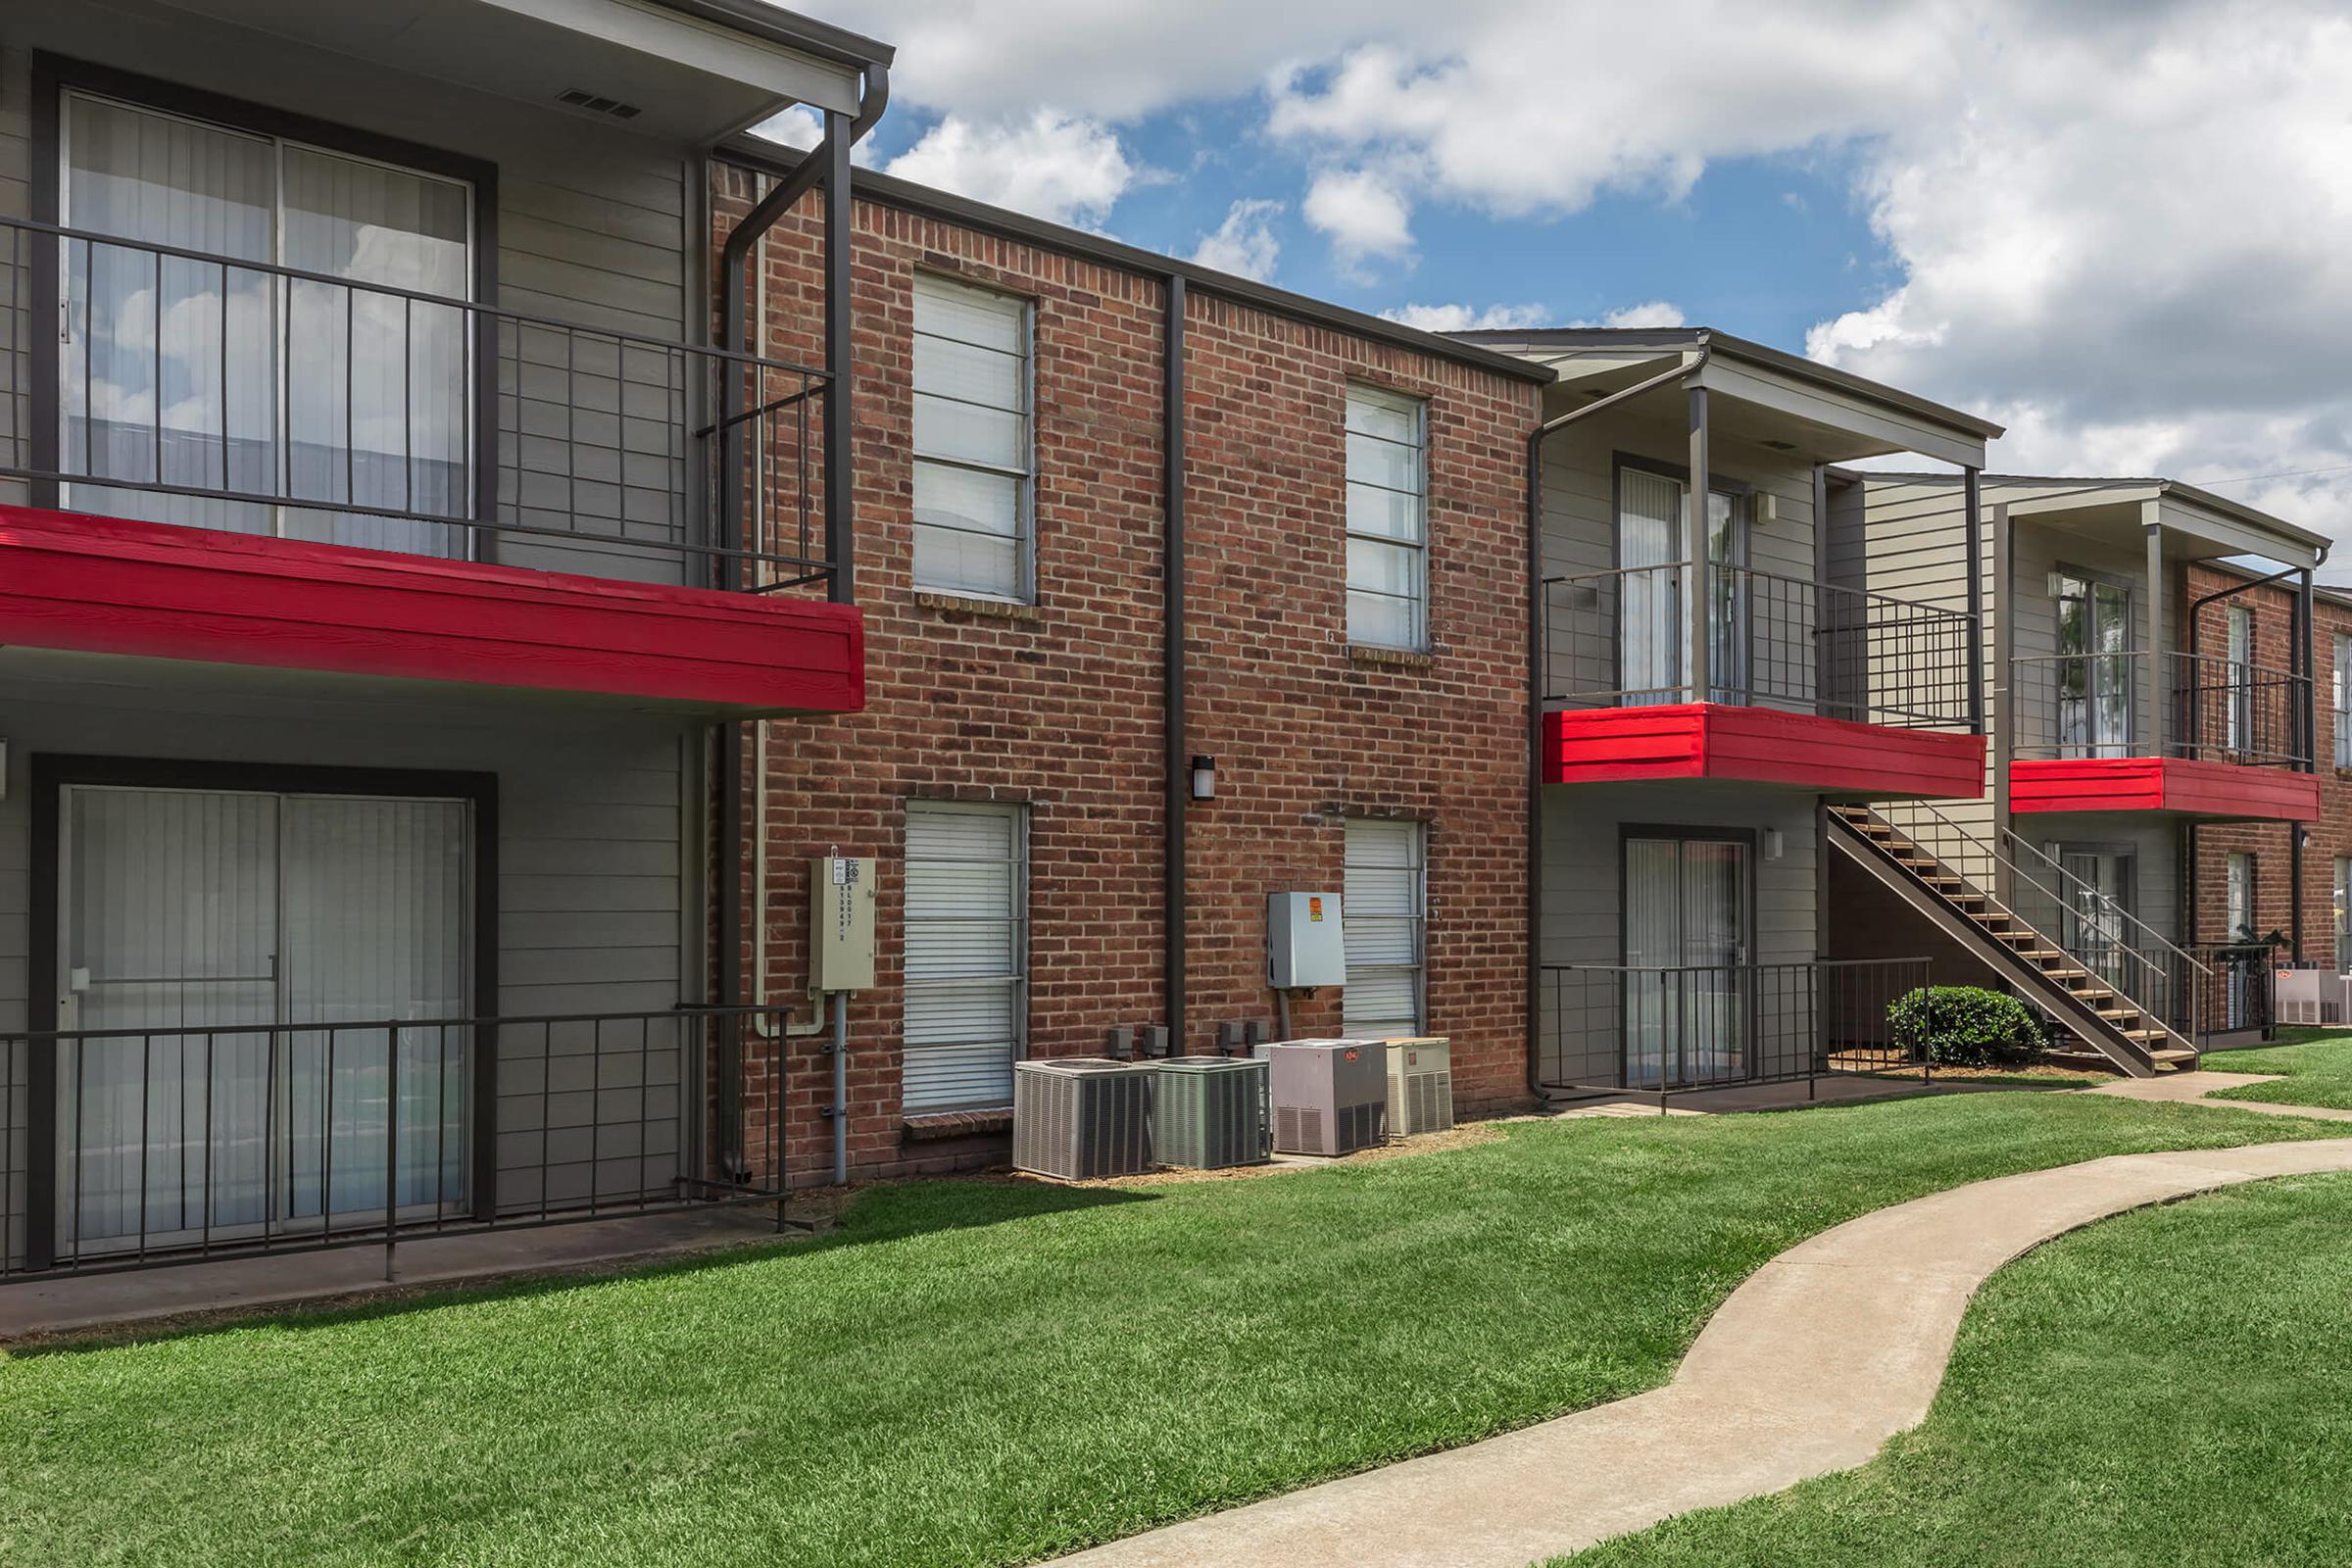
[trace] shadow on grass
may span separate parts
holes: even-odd
[[[717,1240],[705,1250],[677,1256],[620,1258],[532,1269],[475,1280],[385,1287],[301,1302],[257,1303],[29,1337],[0,1346],[0,1362],[201,1338],[261,1328],[295,1333],[449,1307],[540,1297],[562,1292],[726,1269],[786,1255],[802,1255],[1149,1200],[1150,1192],[1016,1180],[970,1178],[888,1183],[856,1194],[836,1228],[770,1239],[746,1234],[742,1241]],[[319,1254],[288,1252],[279,1260],[295,1263]]]

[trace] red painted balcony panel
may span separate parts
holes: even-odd
[[[801,711],[855,711],[863,706],[863,620],[857,609],[800,599],[639,583],[31,509],[0,507],[0,644],[602,696],[739,716]]]
[[[2321,793],[2318,775],[2277,767],[2173,758],[2106,758],[2100,759],[2017,760],[2011,765],[2010,790],[2012,812],[2154,811],[2220,819],[2316,822],[2321,815]]]
[[[1984,792],[1985,745],[1982,735],[1897,728],[1766,709],[1707,704],[1676,705],[1549,712],[1544,718],[1542,777],[1546,784],[1685,779],[1736,780],[1864,798],[1974,798]]]

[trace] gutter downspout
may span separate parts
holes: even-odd
[[[1546,598],[1544,574],[1543,451],[1545,439],[1556,431],[1612,407],[1677,381],[1687,382],[1704,368],[1712,349],[1702,345],[1687,363],[1536,425],[1527,436],[1528,604],[1529,670],[1526,852],[1527,877],[1527,1088],[1538,1102],[1549,1099],[1540,1082],[1540,1046],[1543,1013],[1542,891],[1544,842],[1543,831],[1543,743],[1546,674]]]
[[[1165,745],[1164,861],[1164,983],[1169,1051],[1177,1055],[1187,1054],[1187,835],[1190,796],[1190,769],[1187,746],[1185,617],[1186,560],[1185,521],[1186,454],[1185,380],[1187,284],[1183,275],[1169,272],[1165,279],[1165,324],[1163,334],[1163,721]]]
[[[862,71],[859,114],[846,122],[829,113],[825,141],[761,199],[726,237],[721,254],[721,347],[733,353],[754,353],[759,346],[747,341],[746,304],[748,260],[756,244],[823,173],[834,172],[833,184],[847,186],[848,149],[864,136],[888,107],[888,68],[869,64]],[[746,899],[744,828],[744,736],[740,722],[723,721],[713,726],[714,771],[721,782],[716,829],[716,1000],[720,1005],[736,1005],[745,996],[742,928]],[[835,427],[847,422],[827,416],[826,484],[829,561],[833,562],[832,598],[848,603],[851,578],[846,537],[834,538],[836,516],[847,518],[846,472],[846,428],[837,451]],[[742,390],[740,375],[722,372],[719,377],[722,453],[717,543],[728,548],[740,541],[741,495],[730,477]],[[834,294],[848,283],[846,257],[827,256],[827,352],[846,346],[849,301]],[[827,416],[846,406],[848,397],[847,355],[828,361]],[[829,249],[848,245],[848,191],[830,193],[842,220],[828,235]],[[732,586],[734,557],[714,557],[712,573],[720,586]],[[730,1168],[748,1168],[745,1150],[717,1151]],[[721,1025],[727,1050],[741,1054],[740,1027]],[[764,888],[753,886],[749,898],[763,901]]]

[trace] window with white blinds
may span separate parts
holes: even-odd
[[[1008,1103],[1025,1015],[1025,810],[1021,806],[913,800],[907,804],[906,830],[906,971],[903,1106],[907,1113]]]
[[[1427,423],[1422,400],[1369,387],[1349,386],[1346,406],[1348,597],[1348,638],[1354,643],[1418,651],[1428,646],[1427,495]]]
[[[2334,764],[2340,768],[2352,768],[2352,637],[2338,636],[2334,639],[2331,706],[2334,729]]]
[[[1423,824],[1415,821],[1359,818],[1347,821],[1342,910],[1347,976],[1343,1004],[1344,1031],[1350,1037],[1378,1038],[1418,1035],[1424,1031],[1423,944],[1425,886]]]
[[[2332,903],[2332,924],[2336,963],[2339,972],[2352,973],[2352,858],[2338,857],[2333,858]]]
[[[1030,316],[1027,301],[918,273],[913,286],[913,583],[920,589],[1014,599],[1029,598],[1031,534]]]

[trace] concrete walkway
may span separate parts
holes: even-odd
[[[2278,1081],[2280,1075],[2240,1073],[2200,1070],[2142,1079],[2122,1079],[2085,1092],[2092,1094],[2147,1102],[2214,1103],[2226,1108],[2331,1121],[2352,1121],[2352,1110],[2253,1101],[2209,1102],[2204,1098],[2216,1092],[2244,1085]]]
[[[2034,1246],[2100,1218],[2245,1181],[2352,1168],[2352,1138],[2213,1151],[2125,1155],[1974,1184],[1864,1215],[1800,1244],[1760,1268],[1717,1310],[1668,1387],[1510,1434],[1137,1537],[1061,1560],[1082,1568],[1518,1568],[1697,1508],[1726,1505],[1869,1461],[1889,1438],[1920,1423],[1936,1393],[1967,1302],[1985,1277]],[[2139,1099],[2193,1100],[2250,1075],[2183,1074],[2094,1090]],[[2352,1114],[2230,1102],[2231,1106],[2352,1120]]]

